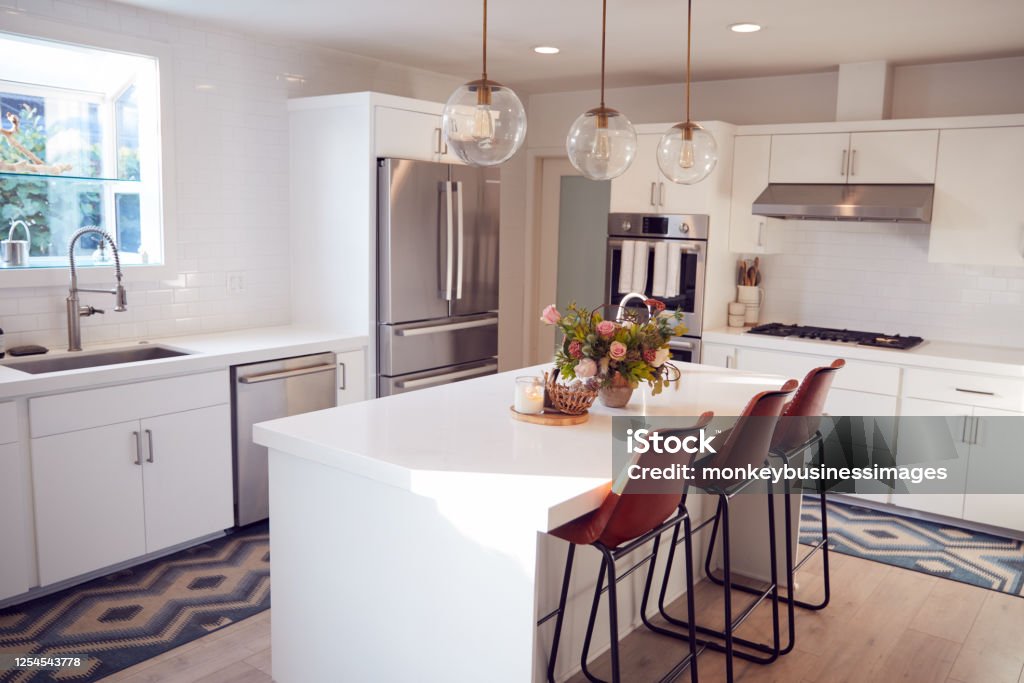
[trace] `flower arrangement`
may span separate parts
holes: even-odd
[[[668,383],[679,378],[679,371],[670,362],[669,339],[686,333],[686,327],[682,323],[683,312],[668,313],[660,300],[648,299],[646,303],[652,319],[643,321],[634,313],[619,321],[604,319],[599,308],[592,311],[570,303],[564,316],[551,304],[542,311],[541,322],[558,327],[565,334],[561,347],[556,353],[555,363],[563,380],[580,380],[594,389],[626,384],[635,389],[642,381],[651,384],[653,394],[659,394]]]

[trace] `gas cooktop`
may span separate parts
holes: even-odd
[[[916,346],[924,341],[921,337],[911,336],[891,335],[851,330],[815,327],[811,326],[789,325],[778,323],[769,323],[750,328],[749,333],[781,337],[793,337],[816,340],[850,343],[861,345],[905,350]]]

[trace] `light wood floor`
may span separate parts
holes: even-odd
[[[736,660],[736,680],[748,683],[1024,683],[1024,599],[834,553],[831,557],[833,594],[830,606],[822,612],[796,611],[797,648],[771,666],[759,666]],[[269,611],[105,678],[104,683],[270,683]],[[658,680],[684,652],[685,644],[639,629],[622,641],[623,680],[632,683]],[[721,589],[704,581],[695,590],[700,623],[715,627],[722,626]],[[811,600],[820,598],[820,560],[809,562],[798,576],[797,596]],[[766,640],[770,634],[770,605],[764,604],[743,625],[737,634]],[[725,681],[723,656],[709,651],[700,656],[699,671],[703,683]],[[598,676],[608,677],[607,654],[591,667]],[[670,606],[670,613],[683,617],[683,604]],[[747,596],[734,600],[738,613]],[[585,683],[579,674],[570,683]]]

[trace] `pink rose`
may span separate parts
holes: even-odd
[[[656,351],[653,349],[648,349],[643,352],[643,357],[645,362],[649,363],[649,364],[654,362],[656,358]]]
[[[622,360],[627,354],[628,349],[625,344],[617,341],[611,343],[609,350],[609,356],[614,360]]]
[[[570,343],[569,348],[569,355],[573,358],[578,359],[582,357],[582,345],[580,341],[575,340]]]
[[[597,324],[596,329],[599,335],[606,338],[610,337],[614,334],[616,327],[615,323],[611,321],[605,320]]]
[[[587,358],[581,360],[575,367],[575,374],[577,378],[583,379],[587,379],[595,376],[597,372],[597,365],[594,360]]]
[[[550,304],[542,311],[541,321],[547,324],[553,325],[558,323],[562,316],[557,310],[554,304]]]

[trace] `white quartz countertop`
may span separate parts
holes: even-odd
[[[146,343],[187,351],[189,355],[170,358],[31,375],[0,363],[0,400],[116,383],[128,382],[221,369],[234,365],[321,352],[355,350],[367,345],[367,337],[342,331],[299,326],[275,326],[184,337],[162,338],[146,342],[85,345],[85,352],[126,348]],[[67,354],[65,350],[52,350],[45,356],[34,356],[25,358],[46,358]],[[8,356],[3,362],[19,360]]]
[[[707,343],[718,343],[773,350],[813,354],[894,364],[904,366],[921,367],[1013,377],[1024,378],[1024,348],[998,347],[938,341],[926,341],[912,349],[902,350],[878,348],[846,343],[811,340],[789,337],[778,337],[748,333],[745,328],[721,328],[704,332],[703,341]]]
[[[510,414],[516,376],[538,375],[550,366],[545,365],[257,424],[254,429],[255,441],[273,449],[399,487],[436,500],[441,508],[469,510],[474,506],[514,500],[515,515],[527,515],[540,531],[548,531],[600,505],[612,478],[612,416],[618,415],[696,416],[709,409],[720,415],[736,415],[756,391],[779,388],[783,379],[707,366],[679,364],[684,374],[679,386],[653,398],[647,389],[638,389],[626,410],[608,409],[596,402],[586,424],[563,427],[535,425],[517,421]]]

